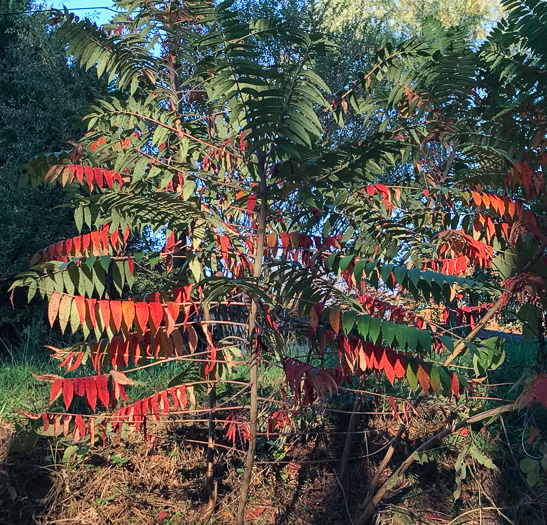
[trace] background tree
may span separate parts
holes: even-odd
[[[14,309],[9,302],[8,289],[15,275],[27,268],[31,256],[41,247],[75,232],[69,220],[70,215],[67,209],[56,208],[63,202],[62,193],[55,189],[18,187],[18,182],[21,176],[20,165],[40,152],[58,150],[66,147],[67,141],[79,138],[81,132],[72,128],[79,109],[105,91],[104,84],[97,81],[96,75],[86,74],[76,63],[68,64],[61,47],[51,34],[47,13],[4,15],[32,10],[32,2],[4,2],[0,3],[0,135],[0,222],[4,229],[0,244],[0,264],[2,268],[0,279],[0,330],[4,343],[9,345],[24,326],[32,326],[38,332],[45,327],[43,305]],[[17,235],[7,234],[17,230]]]

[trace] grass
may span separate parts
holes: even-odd
[[[31,374],[57,373],[55,363],[40,349],[31,344],[29,340],[16,347],[6,344],[2,339],[0,341],[4,355],[0,359],[0,418],[11,423],[21,418],[16,410],[36,412],[42,410],[47,406],[49,395],[49,389],[47,384],[39,382],[33,378]]]

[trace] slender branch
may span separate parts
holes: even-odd
[[[511,403],[478,414],[451,425],[432,437],[415,450],[386,481],[376,493],[356,522],[356,525],[365,525],[371,517],[377,505],[381,500],[389,488],[393,486],[397,480],[412,464],[417,458],[419,453],[429,449],[443,440],[444,438],[462,428],[487,418],[497,416],[507,412],[513,411],[516,407],[516,403]]]

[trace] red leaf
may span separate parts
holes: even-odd
[[[79,377],[74,379],[74,394],[77,396],[83,396],[85,393],[85,383],[84,378]]]
[[[177,397],[176,389],[177,388],[173,387],[169,389],[168,390],[168,391],[172,398],[173,402],[173,411],[177,411],[180,405],[178,395]]]
[[[167,390],[165,390],[161,392],[162,412],[162,413],[166,414],[169,413],[170,408],[167,394]]]
[[[49,404],[52,404],[61,394],[63,384],[63,380],[61,379],[58,379],[54,380],[51,387],[50,398]]]
[[[83,183],[84,171],[84,167],[81,165],[76,165],[75,168],[75,176],[80,185]]]
[[[85,383],[85,391],[86,399],[94,413],[96,409],[97,399],[97,386],[94,377],[87,377],[84,379]]]
[[[82,254],[87,256],[88,254],[89,247],[91,242],[91,237],[89,233],[81,236],[82,242]]]
[[[110,245],[109,238],[109,227],[108,225],[104,225],[100,230],[101,252],[101,253],[105,255],[109,254],[109,249]]]
[[[451,374],[451,389],[457,399],[459,398],[460,394],[460,384],[459,380],[457,376],[453,371]]]
[[[110,395],[108,389],[108,380],[107,376],[101,375],[102,376],[97,376],[95,381],[97,389],[98,396],[100,400],[106,408],[108,408],[110,399]]]
[[[182,385],[177,388],[177,393],[181,407],[186,410],[187,404],[187,398],[186,389],[185,385]]]
[[[75,418],[75,426],[74,433],[73,437],[74,441],[78,441],[83,437],[84,437],[86,433],[86,429],[84,420],[82,416],[83,415],[78,414]]]
[[[70,379],[63,379],[62,384],[62,388],[65,408],[67,412],[73,399],[74,393],[74,382]]]
[[[159,421],[159,407],[158,402],[159,394],[155,394],[149,398],[150,411],[152,416],[158,421]]]
[[[98,187],[102,188],[104,184],[104,181],[103,172],[100,167],[95,167],[94,170],[94,177]]]
[[[391,349],[387,348],[384,351],[384,356],[381,365],[383,365],[383,369],[392,386],[396,376],[394,367],[397,361],[397,357],[395,353]]]
[[[154,332],[157,331],[161,324],[163,317],[163,308],[161,303],[157,302],[149,302],[148,306],[150,311],[150,327]]]
[[[98,231],[94,231],[90,233],[90,238],[92,250],[92,255],[95,256],[100,256],[102,252],[101,253],[100,238],[100,232]]]
[[[110,303],[110,310],[111,318],[113,322],[116,332],[120,332],[122,321],[123,316],[122,309],[122,302],[118,300],[111,300]]]
[[[141,331],[144,332],[148,323],[149,317],[149,308],[147,303],[138,301],[135,305],[135,311],[136,315],[137,323]]]
[[[111,314],[110,311],[110,301],[108,300],[99,300],[99,308],[104,328],[106,329],[109,327]]]
[[[310,313],[310,325],[314,331],[316,330],[321,316],[322,310],[322,304],[319,302],[313,305],[311,310]]]
[[[108,188],[112,188],[113,186],[113,176],[111,171],[109,170],[104,170],[103,173],[104,179]]]
[[[250,193],[250,194],[247,201],[247,211],[249,212],[253,212],[256,206],[257,198],[256,194],[252,193]]]
[[[228,249],[230,245],[230,241],[228,236],[221,236],[220,239],[220,243],[222,255],[224,259],[228,259]]]
[[[94,175],[93,168],[89,166],[85,166],[84,169],[86,181],[89,187],[89,191],[91,192],[93,188],[94,182]]]
[[[43,431],[45,432],[49,428],[50,422],[48,414],[45,411],[42,415]]]
[[[174,329],[179,313],[180,309],[180,305],[174,302],[168,302],[164,311],[164,317],[166,324],[166,329],[167,335],[170,335]]]

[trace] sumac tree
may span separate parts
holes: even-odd
[[[371,485],[359,523],[365,523],[386,489],[376,491],[382,470],[420,401],[435,395],[457,400],[476,383],[449,366],[462,354],[471,354],[476,378],[503,362],[502,338],[475,339],[481,328],[504,307],[518,305],[530,331],[542,335],[545,306],[545,128],[541,70],[545,55],[535,39],[519,40],[520,27],[539,32],[538,16],[520,13],[518,5],[477,52],[462,29],[447,29],[431,19],[422,36],[379,51],[377,64],[334,96],[314,70],[314,59],[332,48],[321,35],[285,28],[281,22],[259,20],[243,24],[228,3],[216,5],[197,1],[166,5],[122,1],[117,4],[126,10],[110,27],[98,28],[67,13],[58,13],[68,53],[112,82],[112,97],[98,101],[86,112],[87,135],[72,151],[38,157],[28,164],[27,178],[64,187],[81,236],[62,240],[35,255],[32,268],[13,285],[47,298],[50,325],[84,335],[84,342],[67,349],[51,349],[66,374],[38,376],[51,384],[52,409],[42,415],[44,426],[79,440],[124,428],[147,431],[147,424],[164,414],[189,412],[207,390],[211,414],[215,411],[214,386],[242,361],[250,363],[250,410],[226,419],[229,436],[240,426],[249,443],[237,520],[242,524],[260,424],[272,432],[288,423],[287,413],[277,409],[267,421],[258,421],[259,367],[282,365],[295,403],[304,406],[347,385],[379,380],[401,428]],[[181,370],[168,389],[130,403],[131,372],[171,360],[181,361]],[[378,121],[377,132],[340,142],[324,143],[324,122],[332,118],[342,126],[347,111]],[[545,404],[541,375],[516,404],[499,408],[503,412],[538,399]],[[276,63],[263,50],[270,39],[283,40],[289,52]],[[309,348],[308,356],[291,356],[286,340],[296,331]],[[154,291],[134,284],[141,274],[152,274],[161,287]],[[406,396],[389,391],[396,381],[408,387]],[[160,242],[166,240],[158,250],[135,248]],[[509,59],[503,50],[512,44],[514,51]]]

